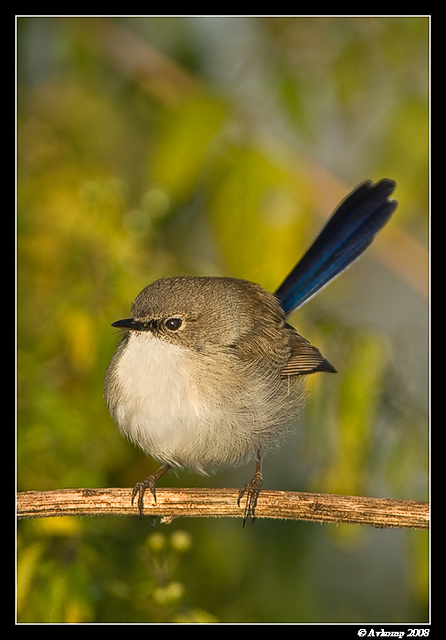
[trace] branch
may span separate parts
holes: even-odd
[[[262,490],[256,508],[256,517],[288,519],[324,522],[359,524],[368,526],[427,529],[429,525],[429,503],[415,501],[296,492],[272,491]],[[33,491],[18,493],[17,514],[19,518],[108,515],[138,515],[137,506],[131,504],[132,489],[111,488],[107,489],[69,489],[43,492]],[[157,489],[157,500],[155,504],[150,495],[146,495],[144,511],[147,516],[160,516],[166,524],[176,517],[243,517],[243,509],[237,506],[238,491],[234,489],[207,489],[190,488],[186,489]]]

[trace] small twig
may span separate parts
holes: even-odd
[[[262,490],[256,508],[256,517],[357,524],[370,526],[427,529],[429,525],[429,503],[415,501],[309,493]],[[107,489],[70,489],[44,492],[34,491],[18,493],[17,514],[19,518],[102,515],[138,515],[137,506],[131,504],[132,489],[111,488]],[[177,517],[243,517],[243,510],[237,506],[238,490],[230,489],[157,489],[157,504],[148,496],[145,501],[144,514],[150,516],[161,516],[163,522],[168,522]]]

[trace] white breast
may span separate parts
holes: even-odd
[[[296,395],[288,392],[287,383],[279,377],[249,376],[233,355],[219,351],[205,354],[161,340],[150,332],[131,332],[125,346],[114,361],[106,396],[110,411],[121,432],[135,443],[146,453],[161,462],[203,473],[211,467],[239,464],[255,457],[259,449],[264,451],[280,443],[289,431],[291,418],[295,416]],[[270,402],[278,393],[280,398]],[[228,375],[221,376],[224,369]]]
[[[169,462],[168,457],[174,462],[177,450],[184,446],[184,440],[192,425],[198,421],[204,405],[199,401],[196,390],[190,381],[190,375],[186,366],[191,354],[182,348],[159,339],[149,332],[132,332],[124,350],[116,364],[114,376],[119,392],[119,399],[114,408],[114,418],[120,430],[146,452],[156,458]]]

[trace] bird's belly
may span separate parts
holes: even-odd
[[[213,367],[207,362],[204,375],[200,365],[203,355],[160,340],[153,336],[132,334],[113,371],[113,384],[118,392],[112,395],[120,399],[114,402],[107,400],[111,413],[121,432],[149,455],[163,463],[204,473],[211,468],[239,464],[255,457],[259,450],[264,451],[282,442],[284,434],[289,432],[295,401],[286,390],[286,382],[280,378],[257,389],[255,384],[249,385],[245,375],[236,380],[236,372],[226,385],[221,379],[221,368],[217,361]],[[278,392],[283,393],[284,412],[279,414],[270,407],[282,406],[280,402],[271,403],[271,398]],[[274,391],[274,384],[281,385]]]

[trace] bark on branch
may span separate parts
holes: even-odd
[[[429,503],[413,501],[310,493],[261,490],[256,509],[256,518],[272,518],[367,525],[366,526],[427,529],[429,525]],[[102,515],[138,515],[137,506],[131,504],[132,489],[109,488],[105,489],[71,489],[41,492],[33,491],[19,493],[17,497],[17,514],[19,518]],[[206,489],[190,488],[186,489],[157,489],[157,503],[146,493],[144,510],[146,516],[160,516],[162,522],[166,523],[177,517],[243,517],[243,509],[237,506],[238,491],[234,489]]]

